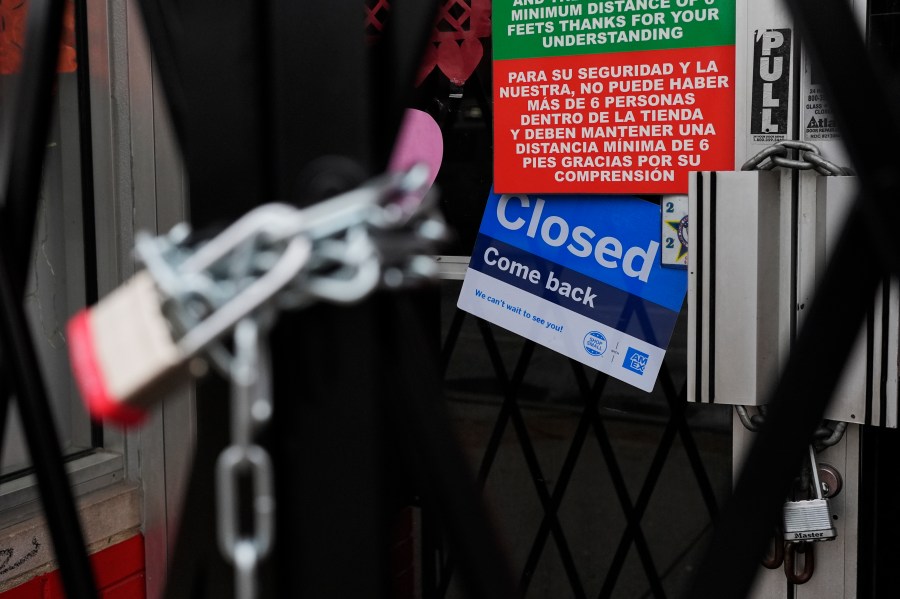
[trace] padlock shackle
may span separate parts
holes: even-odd
[[[811,473],[815,490],[815,495],[817,499],[823,499],[823,496],[821,482],[818,473],[818,468],[815,455],[815,450],[812,444],[809,447],[809,454],[811,469]]]

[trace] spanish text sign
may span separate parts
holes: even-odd
[[[735,0],[493,0],[495,189],[501,192],[596,193],[687,194],[689,171],[734,169]]]
[[[652,390],[686,292],[687,278],[684,270],[666,269],[660,266],[660,208],[655,204],[630,196],[501,195],[491,192],[458,302],[459,308],[648,392]]]

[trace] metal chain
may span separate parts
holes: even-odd
[[[254,441],[272,415],[269,355],[265,338],[278,310],[299,308],[321,301],[344,304],[359,301],[380,285],[395,287],[435,276],[438,271],[432,257],[434,246],[447,232],[432,195],[427,194],[428,168],[416,166],[404,173],[382,176],[346,193],[303,210],[284,204],[266,204],[250,212],[217,236],[197,247],[189,244],[190,229],[184,224],[163,237],[139,236],[135,250],[157,287],[163,311],[172,325],[177,348],[185,360],[204,354],[231,380],[231,444],[220,453],[216,465],[217,533],[220,552],[235,569],[235,598],[254,599],[258,596],[258,566],[272,550],[275,521],[275,506],[272,463],[268,452]],[[228,350],[221,340],[232,332],[234,350]]]
[[[784,140],[765,148],[749,159],[742,165],[741,170],[747,171],[756,170],[770,170],[777,167],[799,170],[814,170],[823,176],[830,176],[853,175],[852,169],[839,166],[823,157],[818,147],[812,143],[794,140]]]
[[[155,282],[162,299],[163,310],[175,329],[174,333],[185,355],[202,352],[224,373],[228,373],[231,357],[219,341],[242,317],[268,304],[280,309],[298,309],[320,301],[342,304],[358,302],[379,286],[395,287],[433,278],[438,270],[432,257],[434,245],[445,238],[447,229],[437,209],[435,194],[426,194],[427,170],[415,166],[405,173],[384,175],[346,193],[303,210],[284,204],[267,204],[254,209],[211,240],[197,247],[190,246],[190,228],[183,224],[162,237],[138,236],[135,251]]]
[[[853,175],[852,169],[839,166],[823,157],[818,147],[812,143],[794,140],[783,140],[765,148],[746,161],[741,167],[742,171],[763,170],[771,170],[777,167],[799,170],[814,170],[823,176],[832,176]],[[840,441],[847,427],[847,423],[826,421],[819,426],[813,436],[817,449],[835,445]],[[766,406],[759,406],[757,414],[751,415],[745,406],[736,405],[735,409],[743,426],[752,432],[757,432],[763,426],[766,416]],[[796,151],[796,157],[791,156]]]
[[[813,443],[818,451],[838,444],[842,439],[848,426],[846,422],[823,420],[819,426],[813,434]],[[764,426],[767,415],[767,405],[758,406],[756,414],[751,414],[746,406],[736,405],[735,410],[741,422],[746,429],[752,432],[758,432]]]
[[[239,323],[234,332],[234,356],[231,369],[231,444],[219,455],[216,466],[217,530],[219,547],[222,554],[235,570],[235,599],[255,599],[258,595],[258,564],[270,554],[273,543],[275,524],[275,505],[272,462],[267,451],[254,442],[261,429],[270,421],[272,412],[269,357],[265,340],[263,320],[259,318],[246,318]],[[251,505],[242,505],[241,483],[250,485]],[[252,513],[252,528],[249,532],[241,529],[241,514]]]
[[[801,585],[810,581],[815,572],[814,544],[806,542],[789,542],[782,539],[780,530],[776,530],[772,543],[772,555],[766,554],[761,561],[762,566],[771,570],[782,568],[788,583],[795,585]],[[797,553],[804,556],[803,568],[800,572],[796,571],[797,559]]]
[[[818,147],[811,143],[793,140],[785,140],[765,148],[753,156],[742,165],[741,171],[771,170],[777,167],[796,170],[813,170],[823,176],[853,175],[852,169],[839,166],[823,157]],[[815,570],[814,548],[812,543],[781,540],[781,531],[776,531],[773,555],[764,557],[761,565],[772,570],[782,565],[787,581],[793,585],[803,585],[811,579]],[[813,443],[810,448],[812,464],[804,464],[799,477],[801,488],[808,488],[811,483],[822,489],[815,470],[815,452],[839,443],[848,427],[847,423],[824,420],[813,434]],[[767,406],[759,406],[757,414],[751,414],[746,406],[736,405],[735,410],[743,426],[751,432],[757,432],[766,424]],[[804,555],[802,571],[797,571],[797,555]]]

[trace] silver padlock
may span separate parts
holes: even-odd
[[[147,270],[142,271],[97,304],[76,314],[68,325],[69,354],[74,376],[86,404],[93,416],[126,425],[138,423],[145,417],[147,406],[162,392],[188,380],[190,360],[231,329],[242,319],[264,304],[295,278],[310,256],[310,241],[304,237],[296,237],[290,241],[272,268],[179,337],[175,337],[171,322],[163,313],[163,301],[158,284]],[[223,255],[231,248],[229,235],[223,234],[215,245]],[[208,266],[206,255],[192,258],[192,267],[199,271]]]
[[[785,502],[783,510],[783,520],[784,540],[791,542],[816,541],[827,541],[836,538],[837,532],[832,523],[832,518],[827,499],[823,498],[821,483],[819,478],[814,449],[810,445],[809,450],[810,463],[815,493],[814,499]]]

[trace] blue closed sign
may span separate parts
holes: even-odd
[[[489,197],[458,303],[460,308],[643,389],[651,391],[687,290],[686,271],[663,268],[660,263],[660,206],[631,196],[580,196],[492,193]]]

